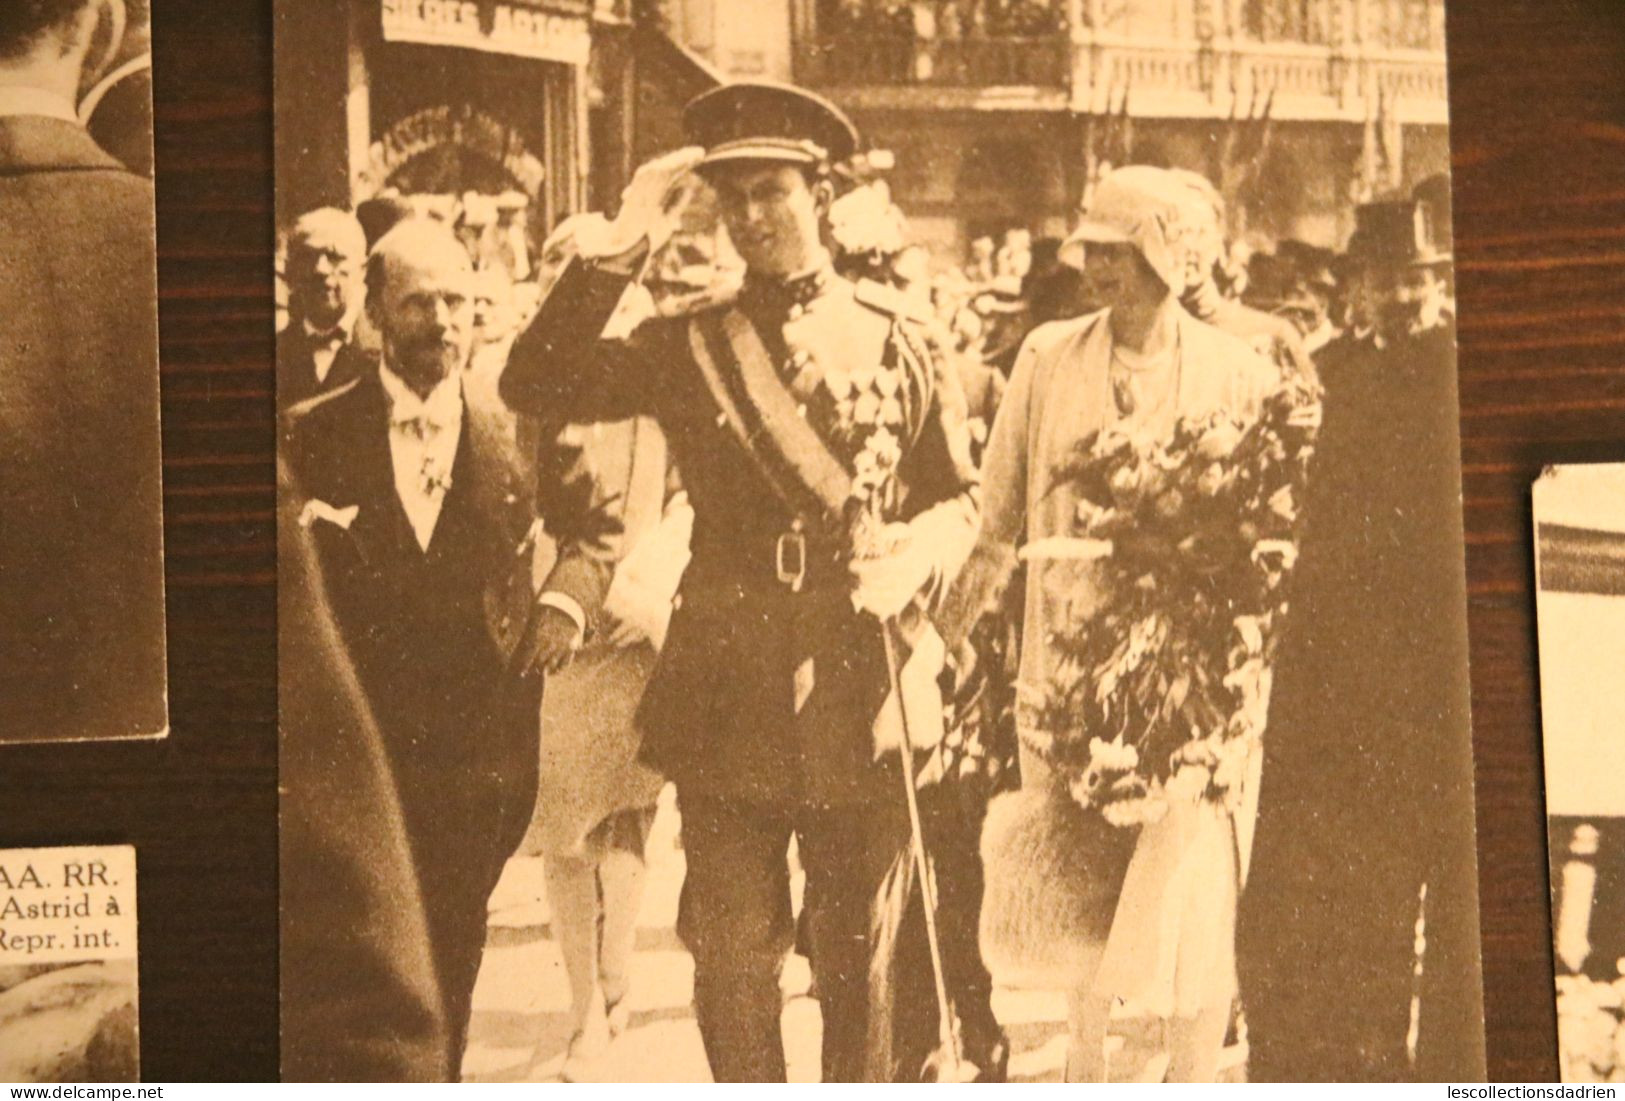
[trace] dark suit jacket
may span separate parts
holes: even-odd
[[[342,628],[370,634],[397,609],[390,585],[405,574],[404,565],[450,552],[441,545],[452,519],[465,514],[477,534],[455,550],[468,549],[468,559],[454,564],[480,591],[491,656],[509,649],[540,591],[555,591],[573,599],[591,620],[600,608],[620,547],[622,528],[618,507],[580,464],[552,469],[546,484],[538,485],[532,461],[518,452],[513,417],[475,377],[464,375],[464,428],[441,516],[427,554],[419,550],[395,491],[389,446],[387,401],[375,367],[349,346],[334,365],[351,377],[351,382],[289,410],[285,418],[285,454],[303,501],[318,501],[338,509],[360,506],[348,531],[319,518],[311,526]],[[545,578],[539,576],[541,557],[530,529],[538,513],[545,516],[549,534],[562,549]]]
[[[313,341],[306,333],[302,322],[296,319],[277,335],[276,346],[277,389],[276,398],[278,409],[288,409],[319,395],[337,389],[357,377],[357,368],[367,364],[369,356],[353,354],[356,346],[351,345],[341,348],[325,378],[318,383],[315,373]]]
[[[1301,553],[1293,576],[1270,704],[1255,846],[1238,929],[1238,963],[1259,1080],[1482,1079],[1483,1067],[1461,489],[1453,333],[1444,328],[1382,348],[1348,335],[1327,346],[1317,360],[1326,388],[1324,414],[1302,508]],[[1415,926],[1422,884],[1426,883],[1426,944],[1418,1068],[1406,1063]]]
[[[153,193],[150,185],[125,170],[73,124],[36,117],[0,118],[0,437],[0,655],[0,740],[152,736],[167,728]]]
[[[485,933],[485,903],[535,812],[539,758],[541,676],[520,676],[509,659],[536,607],[537,587],[570,596],[590,618],[601,607],[620,533],[619,515],[586,478],[563,477],[543,489],[563,552],[544,579],[535,524],[537,483],[516,449],[512,417],[476,379],[465,374],[461,436],[440,513],[427,549],[420,548],[395,489],[388,425],[388,402],[376,370],[367,369],[348,385],[289,411],[285,447],[340,635],[378,729],[400,799],[402,821],[418,874],[449,1038],[444,1074],[456,1075]],[[304,878],[310,870],[290,868],[286,876]]]
[[[894,798],[896,782],[873,768],[872,725],[890,689],[878,622],[852,610],[847,565],[850,548],[839,535],[812,539],[805,588],[796,594],[775,577],[776,539],[790,529],[794,515],[732,432],[718,423],[717,406],[690,351],[691,318],[656,318],[642,324],[626,342],[598,339],[628,280],[573,260],[514,347],[500,385],[503,397],[518,410],[578,421],[603,421],[650,414],[665,431],[695,514],[691,558],[664,650],[639,712],[646,761],[687,789],[770,802],[798,799],[822,805]],[[944,574],[956,571],[975,536],[978,479],[970,458],[963,394],[952,370],[931,355],[923,333],[913,333],[918,373],[908,381],[914,412],[897,475],[906,490],[900,517],[915,529],[911,543],[933,555]],[[895,351],[907,321],[858,299],[852,285],[832,276],[822,291],[795,310],[752,307],[749,295],[740,304],[772,354],[788,357],[785,323],[805,309],[802,333],[815,368],[871,372]],[[795,700],[796,677],[810,668],[814,687],[799,712]]]

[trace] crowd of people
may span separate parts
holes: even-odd
[[[1040,37],[1065,30],[1067,23],[1066,4],[1058,0],[935,0],[925,3],[890,0],[836,0],[825,24],[841,35],[884,35],[954,40],[964,37]]]
[[[1071,1006],[1068,1078],[1103,1080],[1109,1014],[1130,1002],[1169,1020],[1170,1078],[1208,1081],[1244,1006],[1254,1078],[1470,1077],[1477,987],[1464,639],[1448,610],[1462,606],[1459,482],[1447,432],[1455,410],[1447,187],[1361,206],[1345,252],[1287,240],[1248,256],[1227,238],[1225,201],[1200,173],[1135,164],[1104,176],[1068,238],[977,237],[961,267],[936,272],[883,185],[841,175],[859,140],[846,116],[812,94],[740,83],[701,95],[684,113],[690,147],[640,167],[615,216],[576,215],[532,254],[494,197],[384,198],[300,217],[286,241],[287,320],[278,342],[287,553],[306,570],[285,592],[284,645],[324,657],[285,665],[284,700],[322,680],[327,704],[284,711],[284,1054],[292,1076],[458,1077],[484,936],[486,899],[527,830],[546,858],[549,901],[573,996],[566,1077],[589,1076],[606,1038],[625,1027],[646,840],[662,784],[675,783],[687,870],[677,931],[694,959],[694,1012],[717,1080],[782,1080],[779,971],[792,947],[809,958],[823,1017],[823,1079],[1003,1078],[1011,1048],[991,1005],[997,961],[1033,951],[988,927],[991,879],[1062,891],[1061,909],[1021,919],[1073,953],[1053,977]],[[1110,433],[1160,446],[1205,417],[1246,424],[1283,391],[1298,395],[1317,451],[1292,548],[1292,619],[1270,651],[1269,737],[1251,733],[1239,801],[1173,783],[1200,762],[1152,766],[1140,787],[1171,810],[1102,842],[1126,863],[1115,881],[1066,832],[1107,803],[1049,754],[1030,695],[1055,673],[1057,616],[1087,616],[1103,576],[1089,559],[1055,564],[1022,549],[1076,541],[1078,518],[1098,506],[1052,478],[1084,444]],[[1041,798],[1005,866],[984,866],[990,800],[1017,789]],[[391,905],[345,904],[356,966],[335,966],[321,895],[356,878]],[[360,828],[332,825],[333,760],[367,773]],[[794,913],[787,854],[792,838],[808,887]],[[1429,950],[1420,981],[1414,932],[1425,898]]]
[[[1070,6],[1063,0],[828,0],[822,24],[842,36],[877,36],[930,41],[955,41],[967,38],[1040,38],[1068,30]],[[1335,43],[1340,33],[1337,6],[1328,0],[1251,0],[1236,7],[1237,31],[1258,40],[1326,44]],[[1386,5],[1371,29],[1385,45],[1433,49],[1443,40],[1443,4],[1423,1]],[[1118,13],[1108,10],[1107,19],[1115,18]]]

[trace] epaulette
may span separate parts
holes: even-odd
[[[894,287],[869,279],[861,279],[854,284],[854,295],[857,302],[879,313],[923,324],[931,320],[928,314]]]
[[[742,285],[741,279],[734,278],[719,280],[702,289],[656,299],[656,317],[680,319],[692,317],[710,310],[730,305],[738,298]]]

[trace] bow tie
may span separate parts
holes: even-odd
[[[335,351],[342,347],[347,339],[345,331],[341,328],[335,328],[326,332],[310,334],[310,339],[313,347]]]
[[[444,423],[426,413],[419,413],[405,416],[392,416],[390,420],[391,431],[411,436],[420,440],[426,440],[439,435],[445,428]]]

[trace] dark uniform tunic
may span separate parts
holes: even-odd
[[[532,326],[516,343],[501,387],[505,400],[521,411],[590,422],[653,414],[667,434],[695,512],[691,558],[665,649],[639,715],[646,759],[687,789],[775,804],[790,800],[821,806],[869,800],[876,794],[870,727],[889,689],[878,622],[852,609],[844,533],[808,530],[807,578],[797,593],[777,577],[779,541],[798,519],[719,417],[690,349],[690,318],[646,322],[624,343],[596,339],[628,282],[625,278],[577,263],[564,272]],[[830,272],[820,272],[791,287],[747,285],[737,303],[783,365],[802,354],[797,370],[858,376],[895,363],[907,378],[898,400],[909,419],[899,477],[906,490],[897,518],[913,522],[915,546],[947,572],[961,563],[975,532],[977,478],[970,459],[960,388],[878,295],[865,304],[851,285]],[[836,420],[831,389],[816,385],[804,403],[814,425]],[[813,688],[797,712],[797,672],[811,659]]]
[[[1250,1075],[1259,1080],[1470,1080],[1483,1075],[1465,599],[1453,333],[1444,327],[1382,347],[1348,335],[1327,346],[1317,362],[1326,385],[1325,411],[1304,503],[1304,533],[1274,682],[1254,854],[1238,932],[1238,963],[1251,1044]],[[1407,1057],[1418,914],[1425,885],[1425,942],[1417,1064]]]
[[[880,625],[852,608],[848,537],[795,514],[722,417],[693,351],[709,314],[647,321],[623,342],[597,339],[627,286],[627,278],[573,260],[514,347],[502,384],[504,399],[523,412],[584,422],[653,414],[665,430],[695,513],[691,557],[662,657],[640,711],[644,759],[677,784],[688,865],[678,929],[696,958],[696,1011],[713,1073],[720,1080],[783,1080],[778,971],[793,935],[785,849],[794,834],[807,872],[813,963],[824,1010],[824,1080],[911,1078],[935,1036],[928,963],[901,929],[911,889],[905,806],[896,767],[876,764],[871,727],[890,689]],[[975,537],[976,486],[958,383],[932,357],[922,337],[877,291],[861,291],[826,269],[790,282],[747,282],[735,306],[749,321],[805,416],[849,470],[864,423],[886,423],[902,444],[895,518],[910,523],[912,552],[927,556],[940,577],[955,572]],[[798,592],[780,579],[782,539],[801,519],[807,544],[805,576]],[[724,361],[720,373],[731,390],[740,382],[734,363]]]

